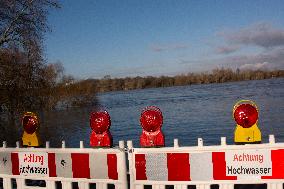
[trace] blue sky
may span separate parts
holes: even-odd
[[[59,61],[63,63],[66,74],[71,74],[80,79],[91,78],[100,78],[106,75],[111,75],[111,77],[176,75],[177,74],[192,72],[209,71],[215,68],[225,67],[247,69],[269,68],[267,69],[284,68],[284,0],[261,1],[249,0],[244,1],[230,0],[219,1],[209,0],[184,0],[87,0],[83,1],[71,0],[61,1],[62,8],[58,10],[51,10],[49,17],[49,23],[53,32],[47,34],[44,42],[46,59],[50,64]]]

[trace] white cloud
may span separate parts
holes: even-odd
[[[259,24],[254,24],[248,27],[238,30],[240,31],[230,32],[224,32],[219,34],[225,39],[228,44],[241,45],[249,45],[267,48],[275,47],[284,46],[284,29],[282,28],[276,28],[271,25],[267,23],[257,23]]]
[[[226,57],[220,61],[225,65],[228,65],[234,67],[238,66],[236,67],[251,68],[260,68],[265,69],[263,68],[276,69],[283,69],[284,67],[284,48],[275,48],[271,50],[266,50],[266,51],[255,54],[245,55],[234,56]]]
[[[245,69],[284,69],[284,28],[277,28],[267,23],[257,23],[251,25],[247,27],[242,28],[236,31],[228,31],[220,33],[219,34],[225,41],[224,45],[215,48],[215,52],[219,54],[228,55],[234,52],[238,51],[238,55],[234,55],[226,56],[210,61],[206,61],[209,65],[207,66],[220,66]],[[248,49],[253,49],[250,47],[260,47],[255,51],[245,51]]]
[[[247,70],[266,70],[270,68],[271,66],[268,62],[264,62],[262,63],[248,64],[244,64],[239,67],[240,69]]]
[[[178,62],[182,65],[186,65],[197,68],[197,64],[198,66],[200,71],[204,71],[213,69],[217,67],[224,67],[248,69],[284,69],[284,47],[280,47],[278,48],[270,49],[259,53],[243,55],[233,55],[220,58],[205,58],[201,60],[196,61],[198,60],[183,59]]]
[[[228,46],[221,46],[216,48],[216,52],[219,54],[229,54],[234,52],[238,50],[240,47],[235,45],[230,45],[232,46],[226,45]]]

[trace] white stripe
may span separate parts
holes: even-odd
[[[56,169],[57,177],[59,177],[72,178],[73,176],[72,167],[72,163],[71,154],[67,153],[56,153],[55,156],[56,165]]]
[[[191,153],[189,158],[190,160],[190,177],[192,181],[206,181],[213,180],[213,168],[212,157],[212,153]]]
[[[12,175],[12,166],[11,157],[11,153],[3,152],[1,152],[0,155],[0,174],[7,174]]]
[[[108,179],[108,171],[107,158],[107,154],[97,153],[92,153],[89,155],[90,169],[90,177],[96,179]]]
[[[163,153],[150,153],[145,155],[146,163],[146,172],[147,180],[162,181],[167,181],[168,179],[167,159],[167,154]]]

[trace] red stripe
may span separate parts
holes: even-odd
[[[108,175],[109,179],[118,180],[117,164],[117,158],[116,154],[107,154],[107,158],[108,170]]]
[[[284,179],[284,149],[281,149],[277,150],[271,150],[271,154],[272,168],[272,176],[263,176],[260,178],[265,179]]]
[[[135,154],[135,162],[136,176],[136,180],[147,180],[146,171],[146,165],[145,154]]]
[[[171,181],[190,181],[190,170],[189,157],[189,153],[168,153],[167,156],[168,175],[168,180]]]
[[[49,177],[56,177],[56,168],[55,157],[55,153],[48,153],[48,163],[49,173]]]
[[[213,170],[213,176],[214,180],[237,180],[237,176],[226,176],[226,165],[225,156],[225,152],[212,152]]]
[[[11,153],[12,168],[12,174],[15,175],[20,175],[19,170],[19,160],[18,153]]]
[[[73,178],[90,178],[89,158],[89,154],[84,153],[73,153],[71,154],[72,164]]]

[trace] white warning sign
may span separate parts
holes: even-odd
[[[226,167],[226,175],[229,176],[239,176],[243,177],[250,176],[271,176],[272,174],[271,150],[263,150],[259,149],[261,150],[234,150],[228,151],[225,153]]]
[[[31,176],[47,176],[49,175],[48,170],[48,153],[44,152],[20,152],[19,155],[19,171],[20,175]]]

